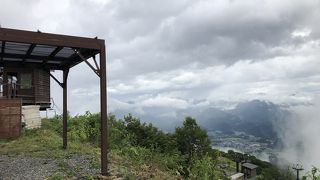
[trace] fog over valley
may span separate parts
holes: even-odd
[[[320,106],[320,28],[319,24],[320,10],[320,0],[270,0],[266,1],[248,0],[236,1],[228,0],[182,0],[170,1],[142,0],[138,1],[120,0],[115,1],[107,0],[33,0],[27,1],[5,0],[0,2],[0,27],[65,34],[105,39],[107,51],[107,74],[108,112],[114,114],[119,118],[130,113],[139,118],[144,122],[151,123],[167,132],[173,132],[183,121],[188,116],[194,117],[199,125],[208,131],[215,147],[236,149],[243,152],[254,153],[271,162],[290,165],[298,163],[309,169],[313,166],[320,167],[320,121],[318,113]],[[68,86],[68,110],[72,116],[83,114],[87,111],[100,112],[100,96],[99,79],[85,63],[81,63],[70,70]],[[51,78],[51,95],[54,101],[54,109],[58,115],[62,113],[62,88]],[[62,79],[62,72],[53,72],[58,79]],[[52,117],[55,113],[51,111],[47,114]]]

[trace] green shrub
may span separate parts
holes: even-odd
[[[190,179],[194,179],[211,180],[226,179],[228,179],[224,177],[222,173],[215,168],[215,163],[212,159],[212,158],[208,156],[205,156],[201,159],[195,160],[195,161],[191,168],[190,175]]]
[[[62,135],[63,130],[62,119],[60,116],[56,116],[53,118],[47,119],[43,119],[42,122],[41,128],[43,129],[52,130]]]
[[[127,132],[124,121],[118,120],[117,120],[115,116],[111,114],[109,114],[108,119],[108,137],[109,141],[108,142],[109,148],[114,149],[116,149],[121,148],[125,146],[126,147],[131,145],[134,140],[135,142],[134,136],[131,134]]]
[[[190,117],[187,117],[183,123],[183,126],[181,127],[176,128],[174,136],[175,136],[177,143],[178,149],[181,153],[181,154],[185,156],[186,160],[187,166],[191,167],[189,166],[194,163],[193,162],[194,159],[200,159],[205,155],[211,150],[211,145],[210,147],[211,142],[208,136],[206,131],[202,129],[201,128],[196,122],[196,120]]]
[[[134,117],[130,114],[129,115],[124,117],[124,122],[126,133],[128,133],[131,139],[131,144],[136,146],[140,146],[151,149],[163,153],[176,153],[177,151],[177,144],[175,139],[173,135],[164,133],[160,130],[157,128],[152,126],[152,124],[141,123],[139,119]]]
[[[307,172],[305,176],[302,177],[303,180],[311,179],[312,180],[320,180],[320,169],[316,167],[313,166],[310,172]]]

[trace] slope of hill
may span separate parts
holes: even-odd
[[[34,130],[25,130],[23,134],[20,138],[13,140],[0,140],[0,179],[52,179],[56,180],[63,179],[100,179],[100,149],[98,143],[99,139],[99,119],[98,114],[87,114],[87,115],[75,117],[69,119],[68,146],[67,150],[62,149],[62,127],[61,118],[45,119],[42,122],[42,128]],[[119,148],[112,142],[108,156],[110,175],[105,179],[179,179],[180,175],[167,168],[170,164],[171,157],[160,154],[149,149],[137,146],[126,145],[122,144]],[[112,128],[114,133],[118,128]]]
[[[206,150],[203,156],[192,156],[193,164],[186,164],[186,155],[177,149],[176,139],[174,134],[167,134],[154,127],[150,124],[141,123],[140,120],[129,115],[125,120],[117,120],[114,115],[109,115],[109,152],[110,174],[109,179],[183,179],[188,177],[191,179],[203,178],[216,179],[227,179],[226,175],[235,171],[235,164],[233,161],[233,152],[225,154],[216,150]],[[49,120],[43,120],[43,124],[42,128],[35,130],[26,130],[21,137],[15,140],[5,141],[0,141],[0,150],[1,168],[6,167],[6,170],[0,171],[0,178],[15,178],[17,174],[9,164],[3,165],[7,162],[15,162],[19,164],[15,170],[26,169],[18,173],[29,175],[31,171],[35,171],[36,167],[43,168],[50,167],[50,169],[38,171],[47,173],[40,176],[34,176],[38,174],[31,174],[32,177],[55,179],[78,178],[87,179],[100,178],[98,173],[100,168],[99,155],[99,130],[100,126],[99,121],[99,115],[87,113],[85,115],[73,117],[69,119],[69,129],[68,133],[69,141],[69,146],[67,150],[63,150],[61,146],[62,144],[61,132],[62,128],[61,117],[57,117]],[[253,157],[249,157],[260,166],[258,171],[260,179],[266,177],[277,177],[281,176],[281,171],[274,166],[266,162],[261,161]],[[33,169],[27,164],[34,163]]]

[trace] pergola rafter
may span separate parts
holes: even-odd
[[[69,70],[76,65],[84,61],[100,78],[100,87],[101,125],[101,171],[102,175],[107,175],[107,102],[106,65],[105,42],[104,40],[96,38],[88,38],[71,36],[45,33],[39,31],[35,32],[11,29],[4,28],[0,28],[0,44],[1,48],[0,57],[0,67],[25,67],[40,68],[48,72],[53,79],[63,88],[63,147],[67,148],[67,86]],[[61,70],[63,73],[63,80],[61,82],[49,72],[52,70]],[[89,58],[93,58],[96,68],[93,67],[88,61]],[[98,53],[100,57],[99,67],[95,57]]]
[[[25,62],[25,61],[28,57],[29,59],[32,52],[36,45],[35,44],[31,44],[25,56],[24,56],[22,61]]]

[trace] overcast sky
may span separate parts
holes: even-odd
[[[238,102],[256,99],[267,100],[278,104],[293,105],[310,103],[316,95],[320,95],[320,2],[315,0],[206,0],[157,0],[113,0],[54,0],[19,0],[1,0],[0,5],[0,23],[2,27],[56,33],[90,37],[98,37],[106,40],[108,68],[108,102],[109,112],[119,109],[144,114],[148,108],[167,108],[173,111],[198,106],[213,106],[223,108],[229,108]],[[99,112],[99,81],[95,74],[84,63],[72,69],[69,77],[69,108],[72,114],[83,113],[87,110]],[[52,95],[57,105],[58,113],[61,109],[62,91],[56,83],[52,80]]]

